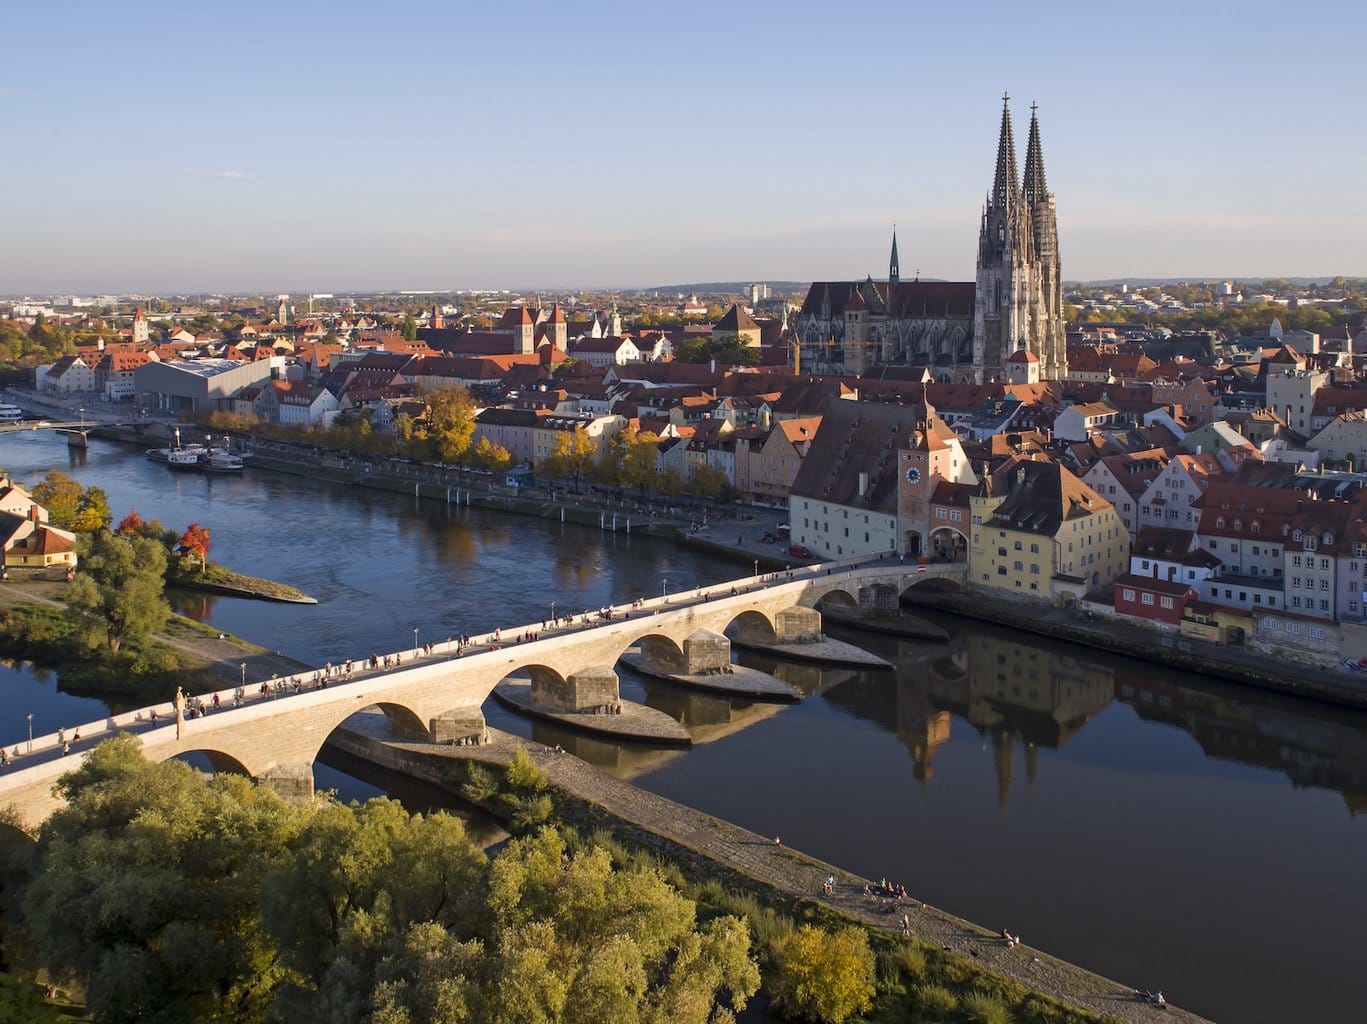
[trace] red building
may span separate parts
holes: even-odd
[[[1116,578],[1114,606],[1118,613],[1129,615],[1174,628],[1178,627],[1188,604],[1196,600],[1198,596],[1197,591],[1188,584],[1128,574]]]

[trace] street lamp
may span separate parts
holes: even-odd
[[[245,695],[245,662],[240,663],[241,677],[241,686]]]
[[[32,712],[27,714],[28,730],[28,736],[27,751],[30,755],[32,752],[32,741],[33,737],[32,726],[33,716]]]
[[[661,580],[662,600],[667,601],[667,577],[662,575]]]
[[[413,633],[415,656],[419,650],[419,631],[418,627],[413,627]]]
[[[758,581],[758,559],[754,559],[754,578]]]
[[[550,607],[550,619],[551,627],[554,628],[556,624],[555,608],[556,602],[551,600]]]

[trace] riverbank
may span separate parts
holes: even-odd
[[[1110,1020],[1139,1024],[1151,1021],[1154,1007],[1135,998],[1134,990],[1025,945],[1007,946],[998,933],[923,904],[920,900],[895,901],[866,897],[865,891],[873,882],[693,808],[650,793],[604,773],[578,758],[491,728],[491,743],[477,747],[442,747],[389,740],[372,731],[349,726],[334,733],[328,746],[451,789],[456,765],[470,761],[504,768],[517,748],[525,748],[569,804],[569,823],[587,831],[605,828],[623,840],[659,852],[697,877],[737,878],[766,888],[797,904],[851,920],[884,934],[900,934],[899,915],[910,915],[913,935],[934,955],[945,955],[963,977],[981,971]],[[1202,1019],[1172,1007],[1164,1019],[1194,1023]],[[822,886],[828,876],[835,876],[834,889],[827,895]]]
[[[1367,710],[1367,679],[1272,659],[1267,656],[1114,620],[1080,618],[1071,610],[1006,601],[988,595],[940,592],[921,594],[913,589],[901,599],[908,605],[1018,629],[1099,650],[1136,657],[1155,663],[1283,694],[1316,700],[1359,710]]]

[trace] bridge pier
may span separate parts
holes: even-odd
[[[620,704],[619,679],[611,665],[587,668],[572,674],[562,681],[557,676],[541,672],[533,673],[531,687],[532,700],[537,705],[551,710],[574,713],[608,705],[614,706]]]
[[[820,640],[822,634],[822,616],[816,609],[803,607],[791,607],[775,613],[776,643],[788,644]]]
[[[314,795],[314,782],[313,767],[311,763],[275,764],[256,778],[257,783],[275,790],[284,799],[292,803],[305,803],[311,801]]]
[[[721,634],[705,629],[699,629],[683,641],[684,669],[682,674],[691,675],[709,674],[729,668],[731,664],[731,644],[728,638]]]
[[[481,707],[465,707],[450,710],[431,719],[430,732],[432,742],[440,744],[471,745],[480,745],[488,741],[487,726]]]

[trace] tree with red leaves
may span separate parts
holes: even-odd
[[[117,534],[131,537],[137,534],[144,524],[144,521],[135,509],[131,509],[127,515],[121,520],[116,529]]]
[[[210,545],[210,533],[208,529],[197,523],[191,523],[180,538],[177,545],[180,551],[184,554],[196,556],[200,559],[202,573],[206,567],[207,555]]]

